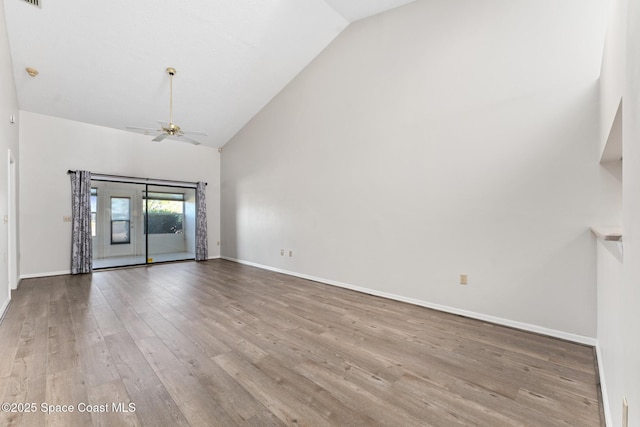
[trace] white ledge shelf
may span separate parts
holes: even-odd
[[[599,239],[606,241],[615,241],[617,242],[622,240],[622,227],[597,227],[593,226],[595,227],[590,227],[591,232]]]

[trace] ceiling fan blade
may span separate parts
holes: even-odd
[[[137,130],[149,130],[147,131],[151,132],[155,131],[155,129],[147,128],[141,128],[134,126],[127,126],[126,129]]]
[[[155,129],[149,128],[135,127],[129,126],[125,128],[136,133],[137,133],[149,136],[155,136],[160,135],[164,132],[163,131],[162,129]]]
[[[161,141],[170,135],[163,133],[152,139],[152,141],[157,142]]]
[[[208,136],[207,133],[199,131],[182,131],[183,134],[188,135],[195,135],[204,136]]]
[[[191,144],[196,145],[200,145],[200,142],[194,140],[188,137],[181,135],[180,137],[179,135],[179,140],[190,143]]]

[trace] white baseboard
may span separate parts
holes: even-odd
[[[293,276],[330,285],[348,289],[372,295],[399,301],[475,319],[536,333],[591,346],[595,346],[597,342],[595,338],[580,335],[547,328],[535,325],[475,312],[425,301],[344,283],[281,269],[248,261],[241,260],[229,257],[221,256],[221,259]]]
[[[1,307],[0,305],[0,323],[4,317],[6,311],[9,305],[11,300],[9,296],[2,305]]]
[[[605,425],[610,427],[613,426],[611,418],[611,412],[610,408],[609,401],[605,379],[605,374],[603,360],[600,345],[598,341],[595,346],[598,366],[598,372],[599,376],[603,407],[605,419]]]
[[[210,260],[216,259],[220,259],[222,258],[218,255],[219,256],[211,256],[206,259]]]
[[[25,279],[36,278],[52,276],[64,275],[68,275],[72,273],[69,269],[65,271],[51,272],[35,273],[25,274],[21,274],[19,280]]]

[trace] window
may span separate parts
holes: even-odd
[[[90,205],[91,203],[91,231],[92,237],[96,237],[97,233],[97,188],[91,188]]]
[[[111,244],[130,244],[130,198],[116,197],[111,197]]]
[[[184,194],[172,193],[148,192],[145,197],[145,201],[147,208],[145,215],[145,233],[154,234],[179,234],[183,233],[184,216]]]

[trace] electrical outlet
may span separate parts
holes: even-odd
[[[628,402],[625,396],[623,399],[622,423],[622,427],[628,427]]]
[[[63,222],[72,222],[72,217],[70,216],[63,216]]]
[[[284,256],[284,249],[281,249],[280,251],[280,255],[283,256]]]
[[[468,279],[467,274],[460,274],[460,284],[463,285],[467,285],[468,281]]]
[[[289,252],[289,257],[292,257],[293,256],[293,252],[291,249]]]
[[[220,241],[217,241],[217,246],[220,246]]]

